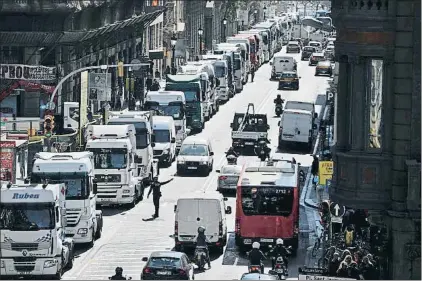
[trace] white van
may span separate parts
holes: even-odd
[[[223,197],[220,193],[204,194],[178,199],[177,203],[174,207],[175,215],[175,226],[174,231],[175,247],[176,251],[181,251],[183,248],[196,247],[197,229],[201,226],[205,228],[205,234],[210,242],[210,246],[215,247],[222,253],[227,241],[227,229],[226,214],[231,214],[232,210],[230,206],[225,207],[225,202],[227,198]]]
[[[154,158],[159,160],[159,163],[165,163],[169,165],[173,162],[176,156],[176,132],[175,123],[173,117],[169,116],[153,116],[153,134],[155,146],[153,148],[153,152]]]
[[[306,110],[294,109],[284,109],[281,119],[279,123],[279,140],[278,145],[280,149],[283,144],[291,143],[302,144],[306,144],[308,149],[311,150],[313,142],[314,134],[314,130],[317,129],[317,125],[314,122],[315,118],[314,114],[310,111]]]
[[[182,174],[189,171],[200,173],[207,175],[212,171],[213,167],[213,160],[214,152],[210,140],[195,136],[188,136],[183,142],[177,157],[177,174]]]
[[[270,80],[273,80],[279,78],[283,72],[288,71],[296,71],[297,69],[297,61],[292,57],[279,54],[275,54],[271,62],[270,63],[272,66],[271,76]]]
[[[316,48],[317,50],[317,52],[322,52],[322,46],[321,42],[315,41],[310,41],[308,44],[308,46],[311,46]]]

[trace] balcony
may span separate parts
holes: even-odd
[[[4,0],[0,2],[0,13],[49,13],[54,11],[56,13],[67,13],[84,9],[90,7],[95,7],[103,5],[103,4],[111,1],[107,0],[91,0],[93,1],[83,0],[80,1],[76,0]]]

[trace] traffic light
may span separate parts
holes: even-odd
[[[44,136],[48,138],[52,136],[52,134],[54,127],[54,116],[50,115],[46,115],[44,118]]]

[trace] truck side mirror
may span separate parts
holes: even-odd
[[[177,205],[174,205],[174,212],[178,211],[177,210]]]
[[[212,156],[214,155],[214,152],[211,152],[209,153],[211,157]]]
[[[153,141],[151,144],[151,147],[155,148],[153,147],[155,147],[155,143]]]
[[[97,194],[97,189],[98,189],[96,181],[94,184],[93,182],[93,194]]]
[[[226,214],[231,214],[232,212],[232,210],[231,206],[227,206],[226,210],[225,211]]]
[[[171,139],[171,143],[175,143],[176,141],[175,137],[172,137]]]

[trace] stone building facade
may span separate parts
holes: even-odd
[[[163,9],[147,11],[147,0],[137,1],[121,0],[99,1],[16,0],[5,0],[0,2],[0,32],[1,64],[10,63],[32,65],[40,65],[57,67],[57,81],[48,81],[50,86],[54,86],[65,75],[81,67],[106,64],[117,64],[120,60],[127,64],[133,59],[148,55],[150,42],[152,39],[159,48],[162,40],[162,23],[158,21],[158,27],[149,26],[163,14]],[[78,101],[80,90],[80,76],[76,75],[63,86],[59,95],[59,105],[63,101]],[[24,101],[34,99],[36,93],[29,94],[26,89],[21,89],[20,103],[27,107],[21,109],[18,113],[33,112],[40,115],[39,100],[28,102]],[[127,98],[127,94],[122,88],[122,83],[118,83],[116,69],[109,69],[112,79],[112,103],[119,97]],[[8,97],[2,93],[9,90],[15,81],[7,81],[1,80],[1,89],[2,105]],[[41,85],[44,81],[30,81]],[[151,29],[155,31],[154,36],[150,36]],[[125,78],[129,74],[125,70]],[[42,93],[38,93],[38,98]]]
[[[395,279],[421,279],[421,235],[420,231],[421,193],[421,90],[420,86],[421,72],[421,0],[332,0],[332,17],[337,30],[336,57],[339,67],[337,106],[336,143],[334,150],[334,164],[333,187],[330,192],[332,200],[352,208],[369,210],[371,223],[386,228],[389,241],[387,251],[388,277]]]

